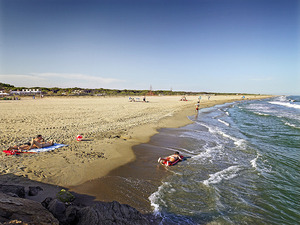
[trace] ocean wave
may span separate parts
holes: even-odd
[[[251,163],[251,164],[253,168],[257,169],[257,163],[256,162],[258,158],[258,156],[249,162]]]
[[[245,108],[250,111],[250,112],[260,116],[270,116],[273,112],[274,114],[274,110],[269,107],[271,106],[259,104],[250,104],[252,105],[247,105]]]
[[[237,176],[238,176],[238,171],[239,171],[242,169],[238,166],[231,166],[221,171],[209,175],[209,179],[203,181],[203,185],[204,184],[207,186],[209,186],[209,184],[215,184],[219,183],[223,180],[228,180],[233,178]]]
[[[220,119],[218,119],[218,121],[226,125],[226,126],[230,126],[230,124]]]
[[[161,193],[164,188],[170,184],[168,182],[164,182],[161,186],[159,186],[157,191],[151,194],[148,198],[150,201],[151,207],[153,208],[153,212],[155,216],[161,216],[161,212],[160,214],[161,209],[161,205],[166,205],[166,204],[163,200]]]
[[[261,116],[270,116],[270,114],[263,113],[259,112],[252,112],[255,114]]]
[[[300,109],[300,105],[294,104],[292,104],[288,102],[276,102],[272,101],[274,102],[269,102],[270,104],[274,104],[283,106],[287,107],[292,108]]]
[[[282,96],[278,97],[278,100],[282,102],[287,101],[287,96]]]
[[[285,125],[289,126],[293,128],[300,129],[300,127],[299,127],[294,124],[290,124],[292,123],[285,122]]]
[[[252,159],[250,162],[253,168],[257,170],[258,170],[257,163],[258,158],[261,156],[258,152],[256,158]]]
[[[215,146],[217,147],[207,148],[206,147],[205,151],[203,151],[200,153],[192,157],[192,159],[196,159],[197,160],[205,158],[210,158],[212,157],[212,153],[214,152],[216,148],[219,149],[219,146]]]
[[[221,130],[215,127],[215,128],[209,126],[203,123],[197,123],[207,128],[210,133],[216,133],[225,137],[226,138],[230,139],[230,140],[234,141],[234,144],[239,147],[243,145],[245,142],[245,140],[236,138],[236,137],[231,136],[228,134],[227,134]]]
[[[226,138],[230,139],[231,140],[235,142],[233,143],[237,146],[240,146],[244,144],[245,140],[236,138],[227,134],[224,132],[218,129],[217,128],[215,132],[216,132],[221,135],[225,137]]]

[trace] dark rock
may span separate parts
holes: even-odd
[[[44,190],[42,188],[38,186],[34,187],[29,186],[29,190],[28,195],[31,196],[35,196],[39,193],[37,192]]]
[[[20,197],[18,195],[14,193],[8,192],[9,193],[4,193],[12,197]]]
[[[50,197],[48,197],[41,203],[43,207],[48,208],[49,203],[54,199]]]
[[[72,225],[83,225],[90,224],[88,225],[112,224],[116,225],[121,224],[141,225],[156,224],[160,222],[150,215],[144,215],[135,209],[128,205],[118,203],[114,201],[109,203],[105,202],[98,202],[92,206],[86,206],[79,203],[69,202],[76,198],[70,193],[62,189],[57,196],[68,202],[66,204],[58,199],[47,198],[41,203],[27,199],[24,199],[25,195],[25,189],[23,186],[13,185],[0,185],[0,220],[0,224],[6,224],[14,222],[21,224],[49,224]],[[28,195],[33,196],[43,189],[38,186],[34,187],[29,187]],[[8,193],[10,196],[1,192],[2,191]]]
[[[66,208],[65,204],[57,199],[54,199],[50,201],[47,208],[53,215],[56,218],[61,222],[65,223],[66,218],[65,214]]]
[[[146,225],[150,224],[150,221],[145,217],[138,211],[130,206],[125,204],[121,204],[115,201],[114,202],[106,203],[105,202],[101,203],[97,203],[91,207],[87,207],[80,209],[77,216],[78,218],[78,225],[83,225],[88,224],[92,225],[111,224],[117,225],[117,224]]]
[[[80,209],[79,207],[75,206],[68,206],[65,213],[66,219],[66,223],[69,224],[77,224],[78,220],[77,215]]]
[[[58,225],[59,223],[57,219],[38,202],[27,199],[12,197],[3,193],[0,193],[0,224],[5,223],[9,224],[11,220],[12,221],[21,221],[21,224],[45,224]]]
[[[0,184],[0,192],[6,193],[8,194],[9,192],[12,197],[12,194],[16,194],[18,197],[25,198],[25,190],[24,186],[14,185],[4,185]]]

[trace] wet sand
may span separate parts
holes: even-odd
[[[138,145],[133,147],[134,154],[136,155],[136,160],[120,167],[112,171],[106,176],[85,183],[71,188],[71,190],[80,193],[92,195],[98,200],[107,201],[115,200],[123,204],[128,204],[137,209],[143,213],[151,213],[152,211],[148,197],[157,190],[158,186],[160,186],[162,178],[168,175],[172,169],[158,164],[157,159],[162,156],[170,155],[170,150],[165,150],[155,144],[162,142],[166,143],[169,140],[161,139],[161,135],[157,134],[152,137],[148,143]]]

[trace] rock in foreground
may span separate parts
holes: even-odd
[[[10,196],[0,192],[0,223],[5,223],[14,220],[22,221],[23,223],[34,224],[45,224],[58,225],[59,221],[46,209],[38,202],[32,201],[32,200],[15,197]]]

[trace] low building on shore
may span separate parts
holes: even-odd
[[[9,95],[9,93],[6,93],[4,90],[0,90],[0,97],[5,97]]]
[[[15,91],[10,91],[10,94],[15,95],[32,95],[41,94],[42,92],[38,89],[22,89],[22,91],[19,90]]]

